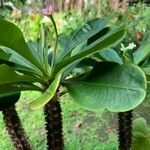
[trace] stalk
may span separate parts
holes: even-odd
[[[52,59],[51,68],[53,68],[55,61],[56,54],[57,50],[58,40],[58,33],[56,24],[54,19],[52,15],[51,16],[50,18],[54,27],[55,34],[56,38],[54,50]]]
[[[123,112],[118,113],[118,125],[119,125],[118,129],[119,147],[118,149],[121,150],[130,150],[132,142],[132,109],[131,111]]]
[[[59,101],[59,98],[58,91],[55,96],[54,96],[52,100],[51,100],[46,104],[44,108],[45,120],[46,124],[45,122],[45,128],[47,132],[46,131],[47,137],[47,149],[50,150],[63,150],[64,148],[63,136],[62,129],[62,120],[61,109]]]
[[[12,106],[8,108],[2,110],[3,116],[4,121],[8,132],[16,150],[32,150],[31,146],[28,140],[28,138],[25,133],[20,121],[19,117],[15,108],[15,106]]]

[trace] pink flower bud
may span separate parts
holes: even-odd
[[[49,7],[43,8],[42,7],[41,12],[45,15],[49,16],[53,15],[54,11],[54,9],[52,5],[47,6]]]

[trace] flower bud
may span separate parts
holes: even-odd
[[[48,16],[52,16],[54,12],[54,7],[51,5],[47,6],[49,7],[43,8],[42,7],[41,11],[44,15]]]

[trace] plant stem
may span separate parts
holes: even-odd
[[[132,110],[130,111],[118,113],[118,124],[119,126],[118,128],[119,148],[117,149],[122,150],[130,150],[132,141]]]
[[[53,24],[55,33],[56,39],[54,50],[52,60],[52,61],[51,67],[52,69],[55,62],[55,58],[57,49],[58,41],[58,36],[57,27],[54,19],[52,15],[50,18]]]
[[[46,50],[46,33],[44,24],[41,24],[41,37],[42,51],[42,55],[41,60],[42,58],[41,62],[42,62],[45,69],[48,75],[52,72],[50,72],[50,67],[48,61],[48,50]]]
[[[14,105],[9,108],[5,108],[7,109],[2,110],[3,116],[4,121],[8,132],[10,136],[15,148],[17,149],[15,150],[32,150],[31,146],[28,140],[28,138],[25,133],[23,128],[22,127],[21,122],[18,115]]]
[[[44,109],[45,119],[46,123],[45,126],[47,133],[47,149],[50,150],[63,150],[64,148],[63,138],[62,129],[62,120],[61,109],[59,101],[59,97],[58,94],[56,94],[51,101],[50,101],[46,104]]]

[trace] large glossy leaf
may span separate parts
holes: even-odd
[[[74,81],[70,80],[65,84],[68,90],[69,94],[73,97],[74,101],[84,108],[95,111],[100,111],[106,109],[110,111],[117,112],[121,112],[130,110],[134,108],[140,104],[144,99],[146,94],[146,87],[147,87],[145,74],[143,72],[139,67],[131,63],[119,65],[119,64],[107,62],[101,62],[103,63],[98,63],[88,77],[84,80],[78,81]]]
[[[97,18],[97,19],[92,20],[87,22],[82,28],[74,30],[71,34],[69,39],[67,38],[65,38],[65,42],[62,43],[66,44],[63,46],[65,47],[64,49],[61,57],[64,57],[65,56],[72,50],[77,46],[87,40],[94,35],[103,29],[107,24],[108,23],[106,19]]]
[[[133,137],[132,146],[131,150],[149,150],[150,146],[150,129],[145,119],[143,118],[137,118],[137,119],[133,121]]]
[[[43,106],[54,97],[56,91],[59,85],[61,77],[61,74],[58,76],[57,77],[50,85],[44,93],[38,98],[30,103],[30,105],[31,109],[35,109],[39,108]]]
[[[138,64],[143,60],[146,59],[144,58],[150,54],[150,43],[149,42],[147,43],[142,44],[142,46],[141,46],[133,53],[134,61],[137,65]]]
[[[85,49],[85,50],[80,53],[77,54],[71,57],[69,57],[65,59],[64,59],[57,64],[54,70],[53,74],[54,76],[58,73],[60,72],[61,73],[68,67],[74,63],[81,60],[82,59],[92,54],[96,53],[101,50],[108,48],[115,45],[116,44],[120,42],[125,35],[125,30],[124,28],[120,28],[110,33],[99,39],[91,44],[86,48]]]
[[[3,84],[13,83],[20,82],[26,82],[30,83],[39,82],[42,81],[37,78],[27,75],[21,74],[17,72],[12,68],[4,64],[3,64],[1,65],[0,66],[0,85]]]
[[[18,101],[20,97],[20,93],[16,93],[12,94],[9,94],[5,96],[1,97],[0,98],[0,111],[4,109],[8,108],[13,105]]]
[[[23,35],[21,31],[17,26],[12,23],[1,18],[0,19],[0,46],[4,46],[10,48],[15,51],[28,60],[36,66],[41,70],[44,72],[44,71],[40,64],[39,63],[34,57],[28,47],[24,39]]]

